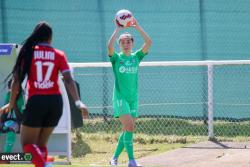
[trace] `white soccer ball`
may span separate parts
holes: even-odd
[[[133,16],[131,12],[129,10],[123,9],[121,10],[119,10],[116,14],[115,19],[118,25],[118,26],[125,27],[129,27],[133,25],[134,25],[135,21]]]

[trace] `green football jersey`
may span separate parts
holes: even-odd
[[[110,58],[110,62],[111,60],[114,75],[115,79],[115,82],[113,95],[113,99],[121,99],[121,98],[126,100],[129,102],[134,101],[138,99],[138,70],[140,61],[143,59],[146,54],[143,53],[142,50],[138,50],[130,55],[131,56],[127,56],[122,52],[119,53],[115,52]]]
[[[25,104],[23,94],[21,93],[19,93],[16,101],[16,104],[20,112],[22,113],[25,108]],[[8,92],[5,97],[5,104],[9,103],[10,99],[10,92]]]

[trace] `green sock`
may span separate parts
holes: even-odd
[[[114,155],[114,157],[118,159],[119,155],[120,155],[124,148],[123,138],[124,134],[124,132],[122,132],[119,137],[118,141]]]
[[[134,159],[133,148],[133,132],[125,131],[124,134],[124,138],[123,136],[124,145],[126,149],[128,156],[129,160]]]
[[[7,153],[13,152],[12,151],[12,150],[16,137],[16,133],[14,132],[7,132],[6,135],[6,140],[4,148],[4,152]]]

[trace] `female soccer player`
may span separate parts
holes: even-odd
[[[147,54],[152,42],[150,38],[147,34],[136,21],[133,27],[140,33],[144,40],[144,43],[140,49],[135,52],[132,51],[134,40],[131,34],[127,33],[121,34],[118,40],[121,51],[120,53],[114,52],[114,44],[117,37],[122,27],[119,27],[116,23],[116,28],[111,37],[108,43],[108,54],[110,58],[112,65],[115,78],[115,83],[113,95],[113,99],[114,117],[119,118],[122,125],[122,132],[119,137],[117,146],[113,157],[110,162],[111,166],[117,166],[117,162],[118,158],[124,147],[127,152],[129,160],[128,167],[136,167],[141,166],[134,160],[133,149],[133,133],[135,124],[135,120],[138,116],[138,72],[139,64],[146,54]]]
[[[46,163],[47,149],[46,145],[53,130],[57,125],[62,114],[63,103],[58,84],[58,77],[59,71],[62,73],[66,86],[75,101],[76,106],[81,110],[85,119],[88,115],[88,111],[86,107],[79,99],[74,82],[72,79],[69,66],[64,52],[56,49],[51,46],[52,36],[52,29],[47,22],[41,22],[37,24],[32,33],[24,42],[12,71],[13,80],[11,88],[10,104],[2,108],[2,112],[9,112],[13,107],[15,103],[17,95],[21,86],[21,84],[26,76],[28,77],[27,85],[28,91],[28,100],[23,114],[20,134],[23,151],[31,153],[33,157],[32,162],[37,167],[46,167],[51,166],[51,163]]]

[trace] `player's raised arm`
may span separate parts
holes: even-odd
[[[119,32],[121,28],[117,26],[110,38],[108,42],[108,56],[112,56],[114,52],[114,44]]]
[[[145,53],[147,53],[152,43],[152,41],[148,34],[144,31],[142,27],[138,24],[137,20],[136,19],[134,26],[134,27],[138,32],[139,30],[139,32],[143,38],[144,39],[144,43],[141,48],[142,48],[142,52]]]

